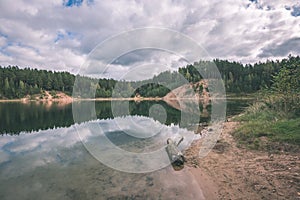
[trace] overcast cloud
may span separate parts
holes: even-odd
[[[300,1],[296,0],[208,0],[194,1],[174,0],[132,1],[62,0],[41,1],[37,0],[18,0],[14,1],[0,0],[0,65],[4,66],[11,65],[17,65],[21,67],[30,67],[78,73],[80,66],[84,63],[90,52],[100,43],[114,35],[137,28],[150,27],[168,28],[187,35],[203,47],[212,58],[235,60],[245,63],[252,63],[260,60],[273,59],[280,59],[290,54],[300,54]],[[118,77],[118,71],[123,74],[132,67],[136,67],[137,63],[142,66],[159,62],[159,66],[170,65],[166,69],[178,68],[177,62],[184,60],[180,56],[158,51],[153,52],[143,51],[130,53],[126,56],[120,55],[119,60],[114,60],[112,64],[116,66],[117,72],[112,70],[112,77]],[[154,73],[159,73],[156,69]]]

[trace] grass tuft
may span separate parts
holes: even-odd
[[[234,119],[241,122],[241,126],[232,134],[238,141],[239,145],[243,145],[250,149],[261,150],[265,150],[274,152],[279,151],[299,151],[300,145],[300,118],[290,119],[284,117],[280,112],[276,112],[263,103],[255,103],[246,110],[244,114]]]

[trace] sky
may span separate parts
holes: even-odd
[[[207,0],[195,1],[173,0],[154,0],[150,1],[134,0],[117,0],[113,1],[99,0],[52,0],[48,1],[32,0],[0,0],[0,66],[17,65],[22,68],[27,67],[59,71],[68,71],[72,73],[80,73],[85,65],[91,58],[91,52],[100,45],[114,37],[132,30],[148,27],[166,29],[177,32],[189,38],[202,47],[210,58],[218,58],[238,61],[244,63],[252,63],[269,59],[282,59],[290,54],[295,55],[300,55],[300,0]],[[114,78],[125,74],[138,66],[145,70],[150,68],[155,70],[146,73],[152,75],[166,69],[175,69],[185,64],[185,48],[175,53],[156,49],[144,49],[136,50],[120,55],[112,55],[115,59],[109,62],[110,66],[106,68],[106,74]],[[134,39],[140,44],[150,38],[160,40],[160,36],[154,34],[150,35],[146,34]],[[125,43],[117,43],[105,54],[117,54],[114,50],[132,43],[131,39]],[[203,59],[200,55],[198,60]]]

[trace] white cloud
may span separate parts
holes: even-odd
[[[177,139],[181,134],[185,139],[179,148],[185,149],[189,146],[191,141],[200,137],[195,135],[194,133],[185,129],[181,129],[178,125],[165,126],[155,120],[140,116],[128,116],[126,117],[118,117],[113,120],[96,120],[74,125],[67,128],[61,128],[36,132],[28,133],[13,136],[3,135],[0,141],[0,164],[9,161],[9,165],[5,165],[0,169],[2,170],[0,176],[11,177],[19,176],[36,168],[37,167],[46,165],[50,163],[57,163],[60,165],[67,165],[75,160],[79,162],[87,155],[89,155],[86,151],[82,151],[83,145],[88,148],[87,145],[92,144],[96,144],[102,148],[108,144],[101,143],[104,133],[110,133],[106,137],[110,137],[111,142],[115,142],[113,138],[115,134],[120,133],[124,138],[128,138],[128,135],[135,136],[141,138],[145,138],[152,137],[144,144],[146,152],[150,152],[164,148],[167,138]],[[114,150],[116,149],[116,146],[108,145]],[[144,149],[137,146],[135,149]],[[127,144],[125,140],[121,144]],[[95,156],[94,152],[90,152]],[[91,151],[91,149],[86,150]]]
[[[0,48],[2,48],[6,45],[6,41],[7,42],[5,37],[0,36]]]
[[[176,30],[187,35],[203,46],[213,58],[232,59],[244,62],[254,62],[260,60],[267,48],[276,47],[276,51],[269,50],[268,58],[279,58],[293,52],[299,52],[299,47],[289,50],[286,46],[280,45],[299,37],[300,28],[299,23],[299,17],[292,13],[298,6],[294,0],[258,0],[257,3],[245,0],[233,0],[219,1],[215,0],[191,1],[172,0],[162,1],[157,0],[153,1],[95,1],[91,4],[83,2],[81,6],[64,7],[62,0],[51,1],[21,0],[13,2],[5,0],[0,2],[0,47],[0,65],[16,64],[21,67],[28,66],[47,69],[62,70],[77,72],[79,67],[92,49],[99,43],[116,34],[136,28],[145,27],[161,27]],[[119,65],[118,70],[123,73],[130,68]],[[176,62],[176,58],[169,63]],[[118,76],[118,71],[113,73]]]

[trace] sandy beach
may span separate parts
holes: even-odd
[[[218,142],[209,154],[205,157],[201,159],[197,157],[197,153],[201,144],[201,140],[196,141],[185,153],[187,160],[187,165],[190,169],[191,173],[194,175],[203,191],[203,193],[206,199],[300,199],[300,156],[296,153],[288,153],[282,152],[278,154],[270,154],[266,152],[255,151],[242,148],[238,148],[236,143],[231,134],[240,124],[237,122],[226,122],[222,133]]]

